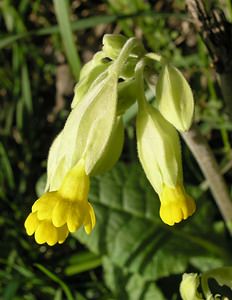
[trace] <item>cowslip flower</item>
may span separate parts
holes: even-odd
[[[164,118],[157,109],[145,102],[139,104],[139,109],[136,126],[137,130],[137,142],[139,158],[148,179],[159,196],[161,204],[160,209],[160,216],[165,224],[172,225],[186,219],[194,213],[196,207],[194,200],[184,191],[182,170],[180,145],[178,135],[174,127],[168,122]]]
[[[123,46],[115,60],[109,64],[103,62],[104,53],[100,53],[94,58],[93,63],[88,63],[82,71],[81,76],[83,80],[78,85],[75,90],[74,102],[72,104],[72,109],[61,132],[54,141],[49,152],[47,174],[47,182],[44,195],[39,198],[32,207],[32,211],[25,222],[26,231],[30,235],[35,234],[35,240],[40,244],[45,243],[52,245],[64,242],[69,232],[73,232],[83,225],[87,234],[91,232],[95,225],[95,216],[93,208],[87,200],[89,189],[89,175],[98,174],[111,168],[118,158],[122,149],[124,134],[123,125],[121,117],[117,116],[117,103],[118,97],[117,92],[118,84],[118,80],[127,59],[134,48],[139,48],[138,41],[134,38],[130,38]],[[89,71],[93,72],[88,76]]]
[[[34,204],[32,207],[32,211],[27,218],[25,222],[25,227],[28,235],[35,235],[35,239],[38,244],[46,243],[51,246],[57,243],[63,243],[70,232],[74,232],[83,225],[87,234],[90,234],[95,225],[95,214],[91,205],[87,200],[89,189],[89,177],[85,171],[85,162],[82,158],[72,169],[70,169],[64,178],[60,188],[56,191],[47,192],[40,197]]]

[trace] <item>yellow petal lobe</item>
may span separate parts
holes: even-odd
[[[175,187],[170,187],[166,185],[163,185],[163,188],[161,194],[159,195],[161,203],[160,212],[160,216],[164,223],[165,223],[171,226],[182,221],[186,219],[194,213],[196,209],[195,201],[189,196],[187,195],[182,186],[178,185]]]
[[[39,224],[38,217],[37,219],[36,213],[30,213],[25,221],[24,225],[26,229],[26,231],[29,236],[32,235],[33,235]]]
[[[88,203],[88,212],[86,216],[84,224],[84,228],[87,234],[90,234],[93,229],[94,228],[96,223],[96,219],[95,215],[94,210],[90,203]]]

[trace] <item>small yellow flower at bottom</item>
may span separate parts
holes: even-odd
[[[90,234],[95,225],[95,214],[91,205],[87,200],[89,189],[89,177],[85,172],[84,160],[82,158],[66,175],[58,191],[47,192],[36,201],[32,207],[32,211],[27,218],[25,222],[25,227],[28,235],[32,235],[35,234],[35,239],[38,244],[46,243],[51,246],[57,243],[63,243],[67,237],[69,232],[74,232],[83,225],[87,234]]]
[[[163,222],[171,226],[182,221],[186,219],[194,213],[196,209],[195,201],[188,195],[186,193],[184,189],[181,185],[177,185],[176,187],[170,187],[164,184],[162,190],[161,194],[159,195],[161,203],[160,212],[160,216]]]

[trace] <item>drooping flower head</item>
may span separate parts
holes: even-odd
[[[26,231],[30,235],[35,234],[35,239],[39,244],[46,243],[50,245],[64,242],[69,232],[74,232],[83,225],[85,229],[86,233],[90,234],[95,225],[95,216],[93,208],[87,199],[89,190],[89,175],[98,174],[107,170],[113,166],[121,153],[123,141],[123,126],[122,119],[117,112],[118,100],[117,92],[118,84],[118,80],[126,62],[133,49],[136,48],[133,58],[144,52],[139,50],[138,41],[134,38],[128,39],[117,37],[121,41],[118,51],[114,53],[114,59],[110,62],[106,62],[102,59],[106,57],[111,57],[112,47],[109,45],[116,40],[109,38],[105,43],[104,50],[94,57],[93,60],[84,67],[81,73],[81,79],[75,89],[75,93],[71,111],[68,117],[63,129],[54,141],[49,152],[47,174],[47,183],[44,194],[32,205],[32,210],[25,222]],[[117,143],[116,147],[113,143]]]
[[[176,130],[173,125],[166,120],[159,110],[147,102],[144,94],[143,79],[143,72],[144,64],[142,62],[137,64],[136,77],[138,89],[137,91],[139,108],[136,123],[137,138],[138,156],[148,179],[159,196],[161,204],[160,209],[160,216],[165,224],[172,225],[186,219],[194,213],[196,207],[193,199],[185,192],[183,184],[182,164],[181,159],[181,152],[179,138]],[[187,119],[192,117],[192,115],[184,117]],[[186,123],[190,124],[189,119]],[[172,110],[172,104],[169,109]]]
[[[139,157],[147,177],[158,194],[161,202],[160,212],[160,216],[165,224],[172,225],[186,219],[194,213],[195,209],[195,203],[191,197],[184,191],[183,182],[180,145],[178,135],[174,127],[162,117],[158,110],[147,103],[146,108],[140,110],[137,119],[137,133],[138,151]]]

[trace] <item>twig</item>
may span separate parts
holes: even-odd
[[[232,235],[232,204],[226,183],[220,172],[220,170],[213,153],[206,140],[201,134],[197,127],[193,126],[188,132],[182,134],[183,138],[193,154],[199,165],[203,173],[209,184],[210,189],[214,197],[216,203],[221,213],[231,235]]]
[[[226,20],[226,18],[222,10],[218,8],[213,8],[207,13],[203,0],[186,0],[187,7],[189,12],[192,16],[195,25],[199,32],[208,50],[213,62],[215,68],[218,75],[218,79],[220,84],[223,97],[225,102],[226,110],[231,120],[232,120],[232,84],[231,86],[232,78],[232,47],[231,49],[232,41],[232,24]]]
[[[192,16],[194,22],[206,46],[213,61],[216,70],[219,76],[219,80],[227,111],[232,120],[232,52],[231,48],[232,40],[232,24],[227,21],[223,13],[220,9],[211,9],[209,14],[206,10],[203,0],[186,0],[186,4],[189,12]],[[195,126],[190,131],[182,135],[187,144],[191,150],[208,182],[216,203],[224,219],[230,233],[232,236],[232,203],[227,186],[217,163],[213,153],[205,139],[197,129]]]

